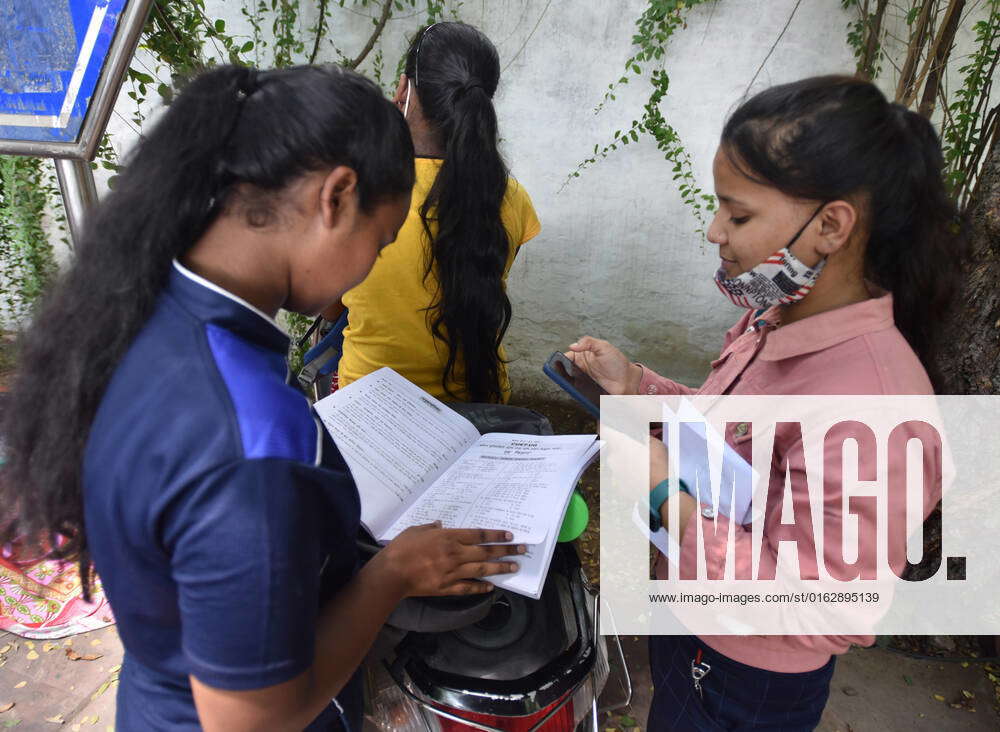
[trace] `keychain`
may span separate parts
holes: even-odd
[[[691,673],[695,689],[698,693],[703,702],[703,692],[701,684],[701,680],[711,671],[711,666],[706,662],[702,661],[702,649],[697,649],[696,658],[691,663]]]

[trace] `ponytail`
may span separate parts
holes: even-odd
[[[870,241],[888,243],[867,247],[865,260],[866,276],[881,287],[893,293],[894,322],[920,358],[936,388],[942,386],[937,364],[940,329],[956,295],[962,275],[962,265],[968,255],[967,225],[946,190],[943,174],[944,163],[939,140],[929,120],[915,112],[893,103],[890,114],[897,130],[898,162],[891,174],[895,179],[872,189],[870,205],[871,211]]]
[[[463,381],[471,401],[497,402],[503,400],[501,344],[511,318],[511,304],[502,280],[512,245],[499,215],[508,184],[508,170],[498,150],[498,125],[492,98],[499,80],[499,57],[491,42],[474,27],[461,23],[437,23],[417,33],[407,57],[406,74],[418,82],[417,91],[424,114],[441,136],[446,157],[420,210],[423,226],[431,243],[425,278],[434,273],[439,287],[429,313],[432,334],[447,345],[448,355],[441,385],[453,397],[450,384]]]
[[[723,129],[722,144],[727,154],[751,178],[799,199],[826,201],[857,195],[864,203],[862,221],[868,228],[864,259],[865,277],[877,286],[892,293],[895,323],[923,364],[936,389],[942,385],[935,360],[945,317],[955,302],[969,248],[966,224],[945,189],[941,145],[930,122],[916,113],[889,102],[874,84],[853,77],[825,76],[773,87],[744,102],[731,116]]]
[[[225,65],[198,76],[179,94],[152,130],[137,145],[115,187],[91,213],[71,266],[42,303],[18,349],[19,370],[12,389],[10,409],[2,429],[8,461],[0,476],[0,543],[20,535],[49,547],[52,556],[78,558],[85,595],[90,593],[90,561],[84,523],[81,466],[91,425],[105,390],[120,360],[151,314],[168,279],[173,260],[183,255],[224,210],[237,184],[275,191],[309,170],[345,163],[357,169],[362,207],[370,207],[378,197],[406,193],[413,184],[412,147],[403,119],[368,80],[336,68],[303,67],[269,72]]]

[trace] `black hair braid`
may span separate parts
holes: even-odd
[[[431,243],[425,278],[435,272],[439,288],[429,312],[430,331],[449,348],[442,383],[445,392],[454,397],[449,382],[464,382],[470,400],[495,402],[503,399],[500,345],[511,319],[511,304],[502,280],[512,244],[499,216],[508,183],[508,170],[498,150],[498,125],[492,99],[499,81],[499,58],[495,47],[480,31],[464,23],[438,23],[421,30],[414,39],[407,56],[406,74],[414,80],[424,114],[441,137],[446,155],[431,189],[420,209],[424,229]],[[431,221],[437,224],[437,232],[432,232]]]

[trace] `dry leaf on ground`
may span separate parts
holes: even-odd
[[[64,650],[66,655],[69,660],[74,661],[82,660],[85,661],[91,661],[99,659],[103,657],[101,654],[81,654],[70,648],[65,648]]]
[[[11,702],[4,704],[0,704],[0,713],[7,712],[15,706],[15,702]]]

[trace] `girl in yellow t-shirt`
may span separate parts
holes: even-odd
[[[510,390],[501,343],[512,314],[504,282],[518,247],[539,233],[540,226],[527,192],[510,176],[497,148],[497,120],[492,100],[499,78],[499,59],[495,47],[479,30],[461,22],[439,22],[421,29],[411,43],[395,97],[412,133],[415,151],[416,180],[408,216],[394,243],[383,251],[365,281],[345,294],[343,301],[349,312],[338,376],[341,387],[383,366],[389,366],[440,399],[483,402],[507,402]]]

